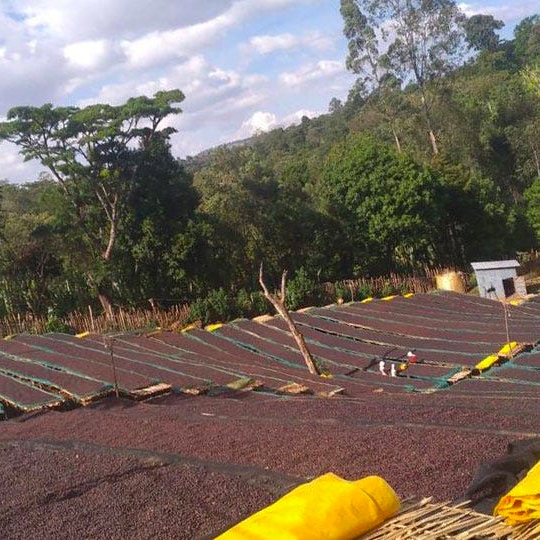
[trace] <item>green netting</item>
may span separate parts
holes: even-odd
[[[157,369],[173,373],[194,379],[199,380],[205,384],[212,382],[207,379],[186,373],[179,370],[174,370],[170,368],[150,362],[146,362],[132,358],[114,351],[114,358],[126,360],[134,364],[144,365]],[[69,358],[69,356],[63,353],[44,347],[36,345],[31,346],[55,355],[60,355]],[[70,345],[89,352],[96,353],[96,349],[73,343],[70,343]],[[123,368],[117,368],[118,371],[130,373],[136,375],[140,375],[139,372],[121,367]],[[75,373],[66,368],[65,370],[62,366],[58,366],[55,364],[47,363],[52,366],[59,367],[63,370],[69,373]],[[151,382],[155,383],[168,382],[160,379],[155,379]],[[44,365],[48,362],[38,361]],[[179,361],[175,359],[168,358],[172,361]]]
[[[412,380],[410,385],[395,384],[391,382],[377,381],[376,386],[380,386],[413,392],[424,392],[430,390],[430,388],[419,388],[414,386],[413,379],[416,379],[428,382],[433,383],[433,389],[441,388],[447,385],[445,376],[439,377],[406,376]],[[283,365],[301,370],[305,370],[304,366],[279,357],[273,354],[263,350],[251,344],[247,344],[230,337],[222,335],[217,331],[220,337],[245,349],[260,355],[270,358]],[[358,367],[351,364],[338,362],[324,358],[322,358],[325,365],[330,366],[348,367],[357,369]],[[351,353],[355,352],[345,349],[332,347],[316,342],[319,345],[327,349]],[[333,381],[352,381],[344,375],[333,375]],[[370,386],[374,385],[373,381],[368,381],[360,379],[354,379],[355,384],[362,383]],[[272,340],[266,337],[258,336],[258,338],[273,344],[284,346],[283,344]],[[449,373],[448,377],[451,376],[461,368],[456,368]],[[366,354],[365,358],[370,358],[374,355],[367,356]],[[306,341],[316,343],[311,340],[307,339]],[[322,357],[317,355],[319,359]],[[294,349],[287,347],[292,350]]]
[[[495,380],[502,379],[506,382],[514,382],[520,385],[540,386],[540,381],[531,381],[526,378],[527,373],[533,373],[538,374],[540,370],[536,368],[528,366],[516,365],[510,361],[500,366],[492,368],[488,373],[481,377],[487,380]],[[510,378],[505,378],[505,371],[509,370],[511,369],[523,372],[524,379],[512,377]]]
[[[153,355],[173,362],[177,362],[180,364],[185,364],[195,366],[209,367],[219,372],[241,378],[245,375],[240,372],[207,362],[200,362],[191,359],[179,358],[173,355],[172,356],[155,350],[156,349],[142,347],[137,344],[136,347],[149,352]],[[185,350],[175,345],[168,343],[167,345],[189,354],[193,354],[191,351]],[[122,339],[118,339],[118,343],[125,343]],[[212,358],[205,355],[199,355],[204,356],[210,360]],[[199,339],[194,336],[189,337],[193,339]],[[133,346],[132,342],[127,345]],[[157,366],[155,363],[151,365]],[[188,376],[195,378],[191,375]]]
[[[9,376],[4,373],[0,373],[0,375],[13,380],[13,382],[30,388],[35,391],[50,397],[48,399],[41,401],[36,401],[24,403],[5,393],[0,393],[0,401],[1,401],[10,406],[18,409],[24,412],[29,412],[33,410],[53,405],[60,404],[65,401],[61,396],[35,387],[33,385],[21,380]]]
[[[373,328],[368,326],[364,326],[357,324],[345,323],[341,320],[318,314],[310,314],[310,316],[324,320],[328,320],[334,323],[344,324],[353,328],[358,328],[381,333],[383,332],[379,329]],[[363,340],[344,334],[342,334],[337,331],[328,331],[328,333],[344,338],[367,343],[384,346],[395,346],[395,344],[391,342],[381,341],[374,339],[367,339]],[[422,347],[422,350],[426,352],[447,353],[451,353],[455,354],[455,350],[450,348],[448,349],[439,349]],[[388,334],[408,338],[427,340],[424,336],[413,336],[406,334],[402,334],[395,332],[387,332]],[[437,337],[437,341],[444,341],[451,345],[455,346],[456,342],[451,340]],[[460,352],[460,356],[465,356],[478,357],[478,353]]]
[[[113,388],[113,385],[103,382],[101,388],[96,391],[83,396],[62,387],[57,383],[48,379],[41,378],[33,375],[30,375],[10,369],[9,370],[0,368],[0,373],[1,373],[18,381],[28,383],[29,386],[36,387],[38,390],[47,392],[49,391],[41,387],[45,386],[53,391],[53,392],[58,391],[68,395],[77,403],[99,396]]]
[[[105,385],[109,382],[94,378],[77,370],[73,370],[64,366],[46,360],[36,359],[32,359],[22,356],[16,355],[3,351],[0,353],[6,357],[16,361],[21,361],[26,363],[39,365],[50,369],[100,383]],[[43,347],[31,345],[35,348],[45,352],[69,358],[69,356]]]

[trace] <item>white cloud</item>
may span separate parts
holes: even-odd
[[[339,74],[342,74],[344,70],[343,62],[331,60],[322,60],[315,63],[310,63],[305,65],[294,71],[282,73],[280,76],[280,80],[285,86],[292,87],[298,87],[321,79],[330,78]]]
[[[19,149],[14,144],[7,142],[2,142],[0,146],[0,178],[7,178],[9,181],[28,182],[34,181],[40,176],[38,175],[46,169],[36,161],[25,162],[19,153]]]
[[[259,54],[266,54],[279,49],[289,49],[298,46],[300,41],[299,37],[289,33],[285,33],[287,34],[254,36],[250,39],[250,44]]]
[[[91,40],[78,42],[70,44],[64,47],[63,54],[70,65],[78,69],[89,70],[94,70],[100,67],[104,62],[110,58],[110,52],[111,45],[109,41],[103,39],[101,40]]]
[[[260,54],[267,54],[279,50],[286,50],[301,47],[306,47],[315,49],[321,51],[325,51],[333,48],[333,40],[322,32],[314,31],[305,34],[301,36],[288,33],[273,35],[265,35],[253,36],[250,40],[250,47]]]
[[[184,113],[166,120],[180,131],[172,137],[173,152],[185,155],[233,139],[240,126],[249,131],[269,129],[276,125],[283,110],[295,110],[290,95],[282,94],[278,77],[264,66],[257,66],[260,72],[251,72],[239,45],[246,43],[265,15],[272,12],[272,20],[279,21],[282,14],[290,13],[297,17],[302,6],[326,3],[322,0],[160,0],[115,0],[111,2],[95,0],[4,0],[0,4],[0,31],[4,37],[0,45],[0,116],[16,104],[40,105],[47,102],[85,106],[97,102],[122,103],[134,95],[152,95],[159,90],[179,88],[187,95],[182,107]],[[301,47],[304,60],[313,57],[313,51],[330,49],[334,36],[330,40],[323,31],[306,32],[303,19],[296,24],[291,17],[289,43],[276,44],[278,48]],[[4,143],[0,147],[0,163],[2,174],[14,180],[27,180],[43,168],[36,162],[24,162],[13,148]],[[294,68],[284,54],[281,68],[292,72]],[[264,19],[269,36],[281,34],[270,27]]]
[[[222,37],[225,31],[237,26],[250,17],[265,10],[274,9],[300,3],[309,3],[318,0],[238,0],[232,4],[230,8],[211,19],[195,24],[164,31],[155,31],[135,39],[122,41],[121,45],[131,67],[139,69],[157,65],[175,58],[182,58],[202,48],[214,43]]]
[[[508,2],[502,5],[493,5],[481,3],[473,3],[463,2],[457,5],[468,17],[477,14],[491,14],[496,18],[501,19],[507,23],[515,21],[531,15],[538,11],[538,0],[521,0],[518,2],[516,1]]]
[[[300,123],[303,117],[313,118],[323,113],[323,111],[318,112],[316,111],[305,109],[300,109],[286,116],[281,120],[280,125],[287,126]]]
[[[112,1],[76,0],[16,0],[11,10],[25,16],[25,24],[34,31],[68,41],[82,41],[106,37],[128,38],[146,31],[150,27],[160,31],[179,26],[189,26],[217,16],[232,5],[232,0],[184,0],[173,2],[169,0],[116,0]]]
[[[269,112],[261,111],[256,111],[252,116],[242,123],[241,131],[245,131],[251,135],[262,132],[265,132],[277,126],[277,119],[275,114]]]

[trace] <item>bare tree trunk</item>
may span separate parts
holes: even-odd
[[[394,127],[392,125],[392,132],[395,140],[397,151],[400,155],[402,152],[402,147],[400,141],[400,140]]]
[[[317,375],[321,374],[306,344],[302,333],[299,331],[291,317],[285,304],[286,298],[286,281],[287,271],[283,272],[281,284],[281,293],[279,297],[274,294],[270,293],[263,279],[263,264],[261,263],[259,275],[259,282],[265,296],[272,304],[276,310],[283,318],[286,321],[290,331],[296,342],[307,366],[310,373]]]
[[[540,178],[540,161],[538,153],[536,150],[535,146],[532,144],[531,145],[532,151],[536,167],[537,173],[538,178]]]
[[[110,260],[113,249],[116,241],[118,226],[116,215],[113,220],[110,222],[109,237],[106,249],[102,254],[103,260],[107,262]]]
[[[435,156],[439,154],[438,144],[432,127],[430,110],[424,93],[424,89],[422,87],[422,106],[425,118],[430,141],[433,153]]]
[[[438,155],[439,153],[438,145],[436,139],[435,135],[431,128],[430,128],[428,132],[429,132],[429,136],[432,148],[434,155]]]
[[[104,292],[100,291],[99,293],[98,291],[98,298],[103,309],[106,319],[111,320],[113,319],[113,310],[111,302],[109,298]]]

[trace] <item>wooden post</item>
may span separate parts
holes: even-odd
[[[276,310],[286,321],[290,331],[296,342],[307,366],[310,373],[317,375],[321,374],[306,344],[303,336],[292,319],[285,304],[286,300],[286,283],[287,271],[285,270],[282,275],[280,296],[270,293],[263,279],[263,265],[261,262],[259,274],[259,282],[265,297],[269,300]]]
[[[509,349],[509,352],[510,360],[513,361],[513,351],[511,346],[509,330],[508,319],[507,305],[505,300],[501,302],[503,306],[504,316],[506,334],[506,338]]]
[[[91,330],[94,334],[95,332],[95,325],[94,320],[93,313],[91,305],[88,306],[88,307],[91,325]]]
[[[110,337],[108,341],[105,346],[109,349],[110,353],[111,363],[113,373],[113,377],[115,393],[116,397],[119,398],[119,391],[117,377],[115,364],[114,359],[114,349],[113,351],[114,343],[114,337]]]

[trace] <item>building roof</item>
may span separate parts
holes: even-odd
[[[509,268],[516,268],[520,266],[517,260],[503,260],[499,261],[493,261],[475,262],[471,263],[471,265],[475,271],[480,270],[487,270]]]

